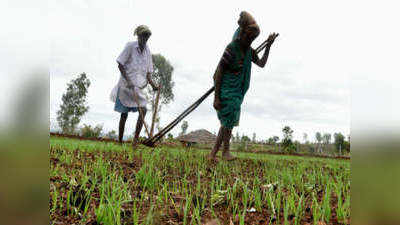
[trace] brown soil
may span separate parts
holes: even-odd
[[[95,162],[97,157],[101,157],[105,160],[109,162],[112,167],[121,168],[118,173],[123,177],[124,181],[130,184],[131,195],[136,198],[140,198],[141,192],[141,188],[135,184],[135,175],[140,169],[142,165],[142,160],[140,156],[134,157],[129,161],[129,152],[78,152],[78,149],[73,151],[73,155],[80,160],[74,160],[71,164],[67,164],[61,161],[57,158],[57,150],[50,148],[50,163],[53,168],[57,166],[61,169],[64,169],[69,176],[74,175],[71,169],[83,171],[82,165],[89,165]],[[83,224],[97,225],[96,216],[94,209],[99,206],[99,196],[98,183],[87,182],[86,187],[90,188],[94,185],[94,191],[91,195],[93,200],[88,200],[80,185],[74,186],[64,180],[59,176],[50,176],[50,195],[52,195],[53,190],[52,186],[57,188],[57,193],[63,197],[64,201],[63,205],[67,205],[66,202],[67,194],[70,190],[77,199],[74,205],[79,212],[83,213],[85,206],[89,205],[87,214],[91,218]],[[183,224],[183,215],[177,212],[172,205],[167,205],[160,208],[155,208],[153,218],[156,224]],[[52,213],[50,213],[50,220],[55,224],[82,224],[81,216],[72,214],[69,210],[64,207],[64,209],[57,209]],[[233,218],[227,211],[228,202],[223,202],[214,207],[215,216],[217,217],[220,224],[233,225],[239,224],[239,218]],[[260,212],[246,213],[245,224],[269,224],[272,214],[270,210],[264,209]],[[132,213],[133,203],[129,202],[122,205],[123,211],[121,215],[122,224],[132,224]],[[311,207],[311,202],[307,202],[303,218],[300,224],[313,224],[313,219]],[[250,168],[256,168],[261,162],[257,160],[239,159],[240,163],[245,165]],[[342,224],[337,221],[335,211],[337,198],[332,198],[332,215],[330,224]],[[209,210],[204,210],[202,214],[202,224],[206,223],[215,219]],[[140,215],[146,215],[152,206],[151,202],[141,202]],[[181,196],[174,196],[174,200],[178,206],[184,207],[185,198]],[[176,171],[171,171],[170,176],[164,176],[170,182],[182,174]],[[210,182],[212,170],[210,169],[203,177],[201,183]],[[280,216],[279,222],[273,219],[273,224],[284,224],[283,209],[279,212]],[[294,223],[294,216],[290,215],[289,225]],[[317,194],[319,202],[323,197],[323,192]],[[190,178],[189,176],[188,181],[193,180],[193,185],[195,185],[196,177]],[[51,197],[50,197],[49,206],[51,210],[53,207]],[[209,162],[208,168],[213,168],[213,163]],[[233,182],[233,178],[227,182]],[[193,204],[196,204],[194,200]]]

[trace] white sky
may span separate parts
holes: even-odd
[[[363,47],[370,42],[361,38],[370,31],[368,25],[362,25],[355,12],[365,17],[375,9],[373,5],[332,1],[213,1],[142,1],[122,0],[118,1],[70,0],[68,1],[51,1],[49,7],[50,17],[54,18],[50,23],[51,38],[50,59],[50,118],[53,123],[67,83],[82,72],[86,72],[92,83],[88,99],[90,110],[80,124],[103,124],[106,131],[118,128],[119,114],[113,111],[113,104],[109,99],[110,91],[120,78],[115,60],[126,42],[134,40],[133,31],[137,25],[144,24],[149,26],[153,34],[148,43],[152,53],[160,53],[168,59],[175,69],[173,74],[175,101],[164,108],[161,113],[161,126],[166,125],[184,110],[212,86],[212,75],[225,47],[229,43],[236,28],[239,14],[242,10],[246,10],[254,16],[261,28],[261,34],[252,45],[255,47],[267,38],[269,33],[278,31],[280,34],[271,50],[269,60],[266,67],[262,69],[253,64],[251,85],[243,103],[240,126],[235,128],[233,132],[246,133],[250,138],[255,131],[258,139],[265,139],[273,135],[281,136],[281,129],[288,124],[294,131],[295,139],[302,140],[303,133],[308,133],[309,140],[314,140],[315,132],[341,132],[348,136],[350,132],[350,76],[364,73],[357,67],[372,61]],[[210,96],[201,106],[186,118],[189,124],[189,131],[204,128],[213,132],[218,130],[219,124]],[[137,114],[130,114],[126,127],[126,135],[133,132]],[[180,131],[180,123],[173,131],[175,136]],[[362,5],[365,11],[360,11]]]

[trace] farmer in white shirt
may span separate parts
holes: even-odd
[[[115,104],[114,110],[122,114],[121,115],[119,126],[119,142],[122,142],[123,135],[126,121],[128,116],[128,112],[139,112],[133,143],[133,150],[137,147],[138,140],[144,121],[141,119],[145,117],[147,109],[146,108],[147,102],[145,94],[143,89],[147,86],[148,82],[152,86],[153,90],[157,91],[159,87],[154,84],[150,76],[153,71],[152,55],[146,44],[151,34],[151,32],[147,26],[142,25],[135,28],[134,35],[138,36],[138,41],[128,42],[122,52],[117,59],[118,66],[121,76],[117,85],[113,89],[111,95],[111,99]]]

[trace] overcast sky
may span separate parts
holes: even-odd
[[[252,46],[257,47],[272,31],[280,33],[271,50],[267,66],[262,69],[253,64],[251,85],[242,106],[240,125],[233,132],[244,133],[251,137],[254,131],[260,141],[274,135],[281,136],[283,127],[287,125],[293,129],[295,139],[302,140],[303,133],[308,133],[309,140],[314,140],[315,132],[342,132],[347,136],[350,132],[350,56],[346,53],[350,45],[346,40],[348,32],[353,30],[354,23],[348,23],[356,6],[348,4],[346,8],[334,1],[195,1],[140,1],[124,0],[114,1],[86,0],[50,1],[51,22],[50,75],[50,119],[54,128],[57,111],[66,88],[66,83],[84,71],[91,81],[88,99],[90,109],[81,122],[93,125],[104,124],[104,131],[117,130],[120,115],[113,110],[114,103],[109,100],[110,93],[120,76],[115,60],[127,42],[137,40],[133,35],[134,28],[142,23],[148,25],[153,33],[148,42],[151,52],[163,54],[175,68],[173,73],[175,101],[162,109],[161,116],[161,126],[165,126],[211,87],[213,73],[225,47],[229,43],[236,28],[239,14],[242,10],[246,10],[254,16],[260,27],[261,33]],[[219,122],[212,106],[212,95],[185,119],[189,122],[189,131],[203,128],[213,132],[218,130]],[[132,134],[138,114],[129,114],[126,130],[126,134]],[[181,131],[180,124],[172,131],[175,135]]]

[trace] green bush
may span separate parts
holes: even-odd
[[[290,153],[295,153],[296,151],[296,147],[292,142],[291,144],[285,147],[284,150],[285,152]]]
[[[82,137],[91,138],[96,138],[100,137],[103,127],[102,125],[95,125],[97,126],[92,128],[92,126],[90,125],[84,124],[84,125],[80,130],[80,132]]]
[[[240,151],[245,151],[246,147],[246,141],[242,140],[241,142],[240,140],[237,150]]]
[[[286,149],[292,146],[293,145],[294,145],[291,139],[287,138],[285,138],[284,140],[283,138],[282,145],[283,149]]]
[[[174,137],[173,136],[171,133],[168,133],[167,138],[168,141],[172,141]]]

